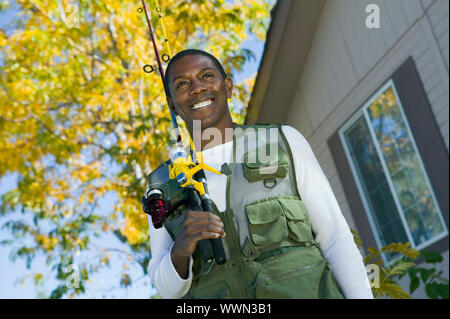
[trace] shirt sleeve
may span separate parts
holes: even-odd
[[[179,275],[174,266],[171,259],[171,252],[174,242],[165,227],[155,229],[150,216],[149,217],[149,227],[151,251],[152,256],[149,263],[149,275],[154,286],[158,291],[162,298],[167,299],[177,299],[183,297],[188,291],[192,282],[192,272],[193,258],[190,256],[189,265],[188,279],[182,279]]]
[[[310,216],[311,227],[316,241],[324,256],[330,264],[334,276],[345,298],[362,299],[373,297],[363,259],[355,243],[349,227],[341,211],[330,185],[317,160],[309,144],[302,134],[292,127],[283,125],[282,129],[290,146],[293,157],[298,191]]]

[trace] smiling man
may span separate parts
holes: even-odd
[[[228,106],[228,99],[232,97],[233,84],[218,60],[207,52],[196,50],[186,50],[174,55],[167,68],[165,80],[168,99],[171,109],[185,121],[192,136],[212,129],[219,132],[212,141],[199,140],[206,164],[219,170],[223,163],[230,163],[231,173],[226,176],[205,172],[211,197],[215,204],[215,213],[188,210],[184,203],[163,221],[164,227],[156,229],[149,219],[152,258],[149,265],[149,273],[154,285],[163,298],[373,298],[363,261],[329,184],[305,138],[295,129],[286,125],[262,125],[244,126],[233,123]],[[220,238],[225,248],[226,260],[224,264],[205,264],[199,256],[197,245],[200,240]],[[149,174],[148,185],[163,185],[170,206],[176,206],[176,201],[184,197],[182,188],[168,181],[166,166],[162,165]],[[269,162],[262,160],[270,146]],[[237,152],[238,145],[244,145],[242,154]]]
[[[165,80],[167,89],[166,94],[169,98],[169,103],[174,114],[179,115],[185,121],[193,137],[195,119],[201,123],[201,129],[215,128],[219,130],[222,136],[226,138],[225,132],[227,128],[232,128],[233,124],[227,101],[232,96],[233,84],[231,78],[227,76],[220,62],[213,56],[206,52],[192,49],[183,51],[174,56],[167,67]],[[201,147],[202,150],[207,141],[203,139]],[[209,143],[208,146],[214,146],[214,144]],[[198,150],[201,145],[196,145]],[[216,142],[226,142],[226,140]]]

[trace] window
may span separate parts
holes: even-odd
[[[392,242],[410,242],[413,247],[421,249],[441,239],[447,235],[446,226],[412,135],[395,88],[393,81],[389,81],[357,112],[339,132],[340,137],[353,174],[355,179],[373,231],[379,248]],[[396,257],[393,255],[385,255],[388,262]]]

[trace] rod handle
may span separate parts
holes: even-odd
[[[198,242],[197,245],[202,259],[205,263],[209,264],[214,261],[214,252],[211,240],[207,239],[203,239]],[[194,188],[189,187],[187,188],[188,196],[189,206],[191,210],[196,211],[202,211],[202,207],[200,198]]]
[[[224,264],[226,261],[226,257],[223,245],[222,240],[221,238],[217,238],[215,239],[211,239],[214,256],[215,259],[217,264]],[[202,206],[204,211],[215,213],[214,212],[212,201],[210,198],[203,198],[202,201]]]

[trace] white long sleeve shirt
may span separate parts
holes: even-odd
[[[345,298],[373,298],[366,270],[360,253],[354,242],[352,233],[341,211],[328,181],[311,149],[309,144],[302,134],[292,127],[284,125],[282,129],[291,148],[299,193],[310,216],[310,223],[315,236],[315,240],[329,263],[333,274]],[[183,279],[179,276],[172,263],[170,253],[174,242],[164,227],[155,230],[149,215],[149,226],[152,257],[149,264],[149,273],[153,284],[163,298],[182,298],[188,291],[192,281],[192,257],[190,258],[188,279]],[[219,211],[224,211],[226,207],[226,176],[204,171],[208,182],[208,190]],[[220,170],[222,164],[231,160],[233,143],[229,142],[203,151],[204,160],[207,165]]]

